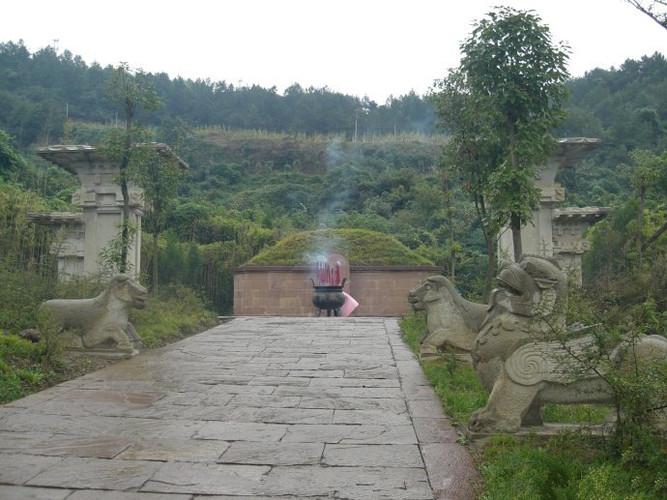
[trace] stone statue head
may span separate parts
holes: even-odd
[[[415,311],[426,310],[427,304],[438,301],[443,299],[443,294],[442,290],[445,286],[446,280],[443,276],[435,275],[429,277],[424,280],[416,287],[409,292],[408,297],[409,302]]]
[[[555,308],[565,302],[567,294],[567,277],[555,260],[545,257],[530,255],[524,255],[518,263],[510,262],[503,262],[497,277],[498,288],[492,292],[492,304],[514,314],[530,317],[537,316],[547,316],[553,313]]]
[[[118,300],[132,307],[141,309],[146,307],[148,293],[146,288],[141,285],[129,276],[124,274],[118,274],[112,278],[109,284],[109,293],[115,297]]]

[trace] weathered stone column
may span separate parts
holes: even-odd
[[[72,196],[72,203],[82,209],[81,220],[84,226],[83,257],[82,275],[98,274],[102,269],[100,259],[100,255],[119,234],[123,218],[123,198],[118,180],[120,173],[118,164],[110,160],[94,147],[86,145],[57,145],[37,149],[37,154],[77,176],[81,186]],[[143,191],[130,182],[129,186],[130,202],[130,221],[137,229],[130,243],[127,274],[136,277],[140,270],[140,251],[141,219],[143,215]]]
[[[593,138],[565,138],[559,140],[557,149],[547,163],[539,169],[535,184],[540,190],[540,200],[538,208],[533,211],[533,217],[522,229],[523,253],[556,258],[563,269],[569,272],[574,284],[581,284],[581,256],[589,247],[584,235],[589,226],[606,216],[608,209],[603,207],[559,208],[565,199],[565,190],[555,179],[560,169],[567,168],[574,168],[588,153],[599,145],[600,140]],[[499,241],[499,259],[512,261],[514,253],[511,231],[507,226],[501,234]]]

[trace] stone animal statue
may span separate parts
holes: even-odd
[[[522,425],[538,425],[542,423],[541,408],[545,403],[573,404],[582,403],[611,403],[611,389],[599,376],[592,372],[583,372],[576,358],[586,353],[596,343],[593,335],[565,335],[566,340],[558,340],[554,333],[566,331],[564,307],[567,299],[567,277],[553,260],[535,256],[524,256],[519,263],[504,264],[497,278],[499,286],[492,294],[491,305],[474,343],[472,354],[473,364],[484,385],[490,392],[488,403],[472,415],[469,425],[470,430],[484,432],[517,432]],[[634,357],[641,363],[654,360],[667,362],[667,338],[655,335],[642,337],[634,347]],[[624,347],[618,347],[610,356],[620,366],[626,362]]]
[[[141,342],[128,318],[130,308],[145,308],[147,299],[147,290],[127,275],[119,274],[112,278],[107,288],[96,297],[88,299],[57,299],[44,302],[40,307],[40,312],[45,313],[62,329],[68,331],[67,340],[67,348],[79,350],[91,350],[117,352],[135,355]],[[76,332],[69,335],[69,331]]]
[[[449,279],[439,275],[427,278],[415,288],[409,292],[408,299],[414,310],[425,310],[427,315],[427,326],[428,334],[422,342],[420,350],[420,357],[425,358],[437,356],[439,352],[446,351],[461,354],[469,354],[473,347],[475,338],[487,313],[488,308],[486,304],[473,303],[463,298],[458,292]]]

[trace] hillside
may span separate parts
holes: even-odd
[[[157,112],[140,114],[139,120],[154,127],[161,139],[173,145],[189,130],[199,129],[195,134],[202,139],[189,152],[194,166],[200,158],[214,166],[224,163],[232,165],[231,169],[208,171],[218,184],[237,175],[234,169],[260,165],[272,169],[318,171],[341,149],[349,155],[345,139],[353,139],[356,120],[359,137],[374,143],[373,137],[436,133],[435,111],[428,100],[413,94],[378,103],[321,89],[305,89],[296,84],[280,93],[275,88],[237,87],[222,81],[172,79],[163,73],[142,75],[154,88],[163,105]],[[664,148],[667,123],[667,63],[663,55],[656,54],[637,60],[629,60],[616,69],[593,69],[583,77],[569,80],[570,97],[566,107],[567,117],[555,135],[600,137],[604,144],[577,172],[563,177],[573,205],[611,205],[628,186],[627,175],[616,167],[629,162],[629,152],[638,148],[658,151]],[[49,47],[30,53],[21,41],[0,43],[0,128],[8,132],[20,150],[45,144],[79,141],[93,143],[100,141],[104,128],[93,124],[117,124],[117,114],[107,92],[112,69],[87,62],[67,51],[57,53]],[[419,140],[401,146],[412,166],[431,164],[433,149],[419,150],[431,141]],[[379,161],[401,161],[392,154],[384,155],[379,151],[371,154]],[[236,132],[241,129],[269,131],[273,134]],[[218,147],[208,152],[204,146],[210,144]],[[211,151],[220,156],[211,161]],[[304,142],[305,135],[316,138]]]
[[[307,133],[342,134],[352,138],[356,126],[359,135],[410,132],[433,132],[435,115],[431,106],[414,93],[390,99],[384,104],[332,91],[326,88],[303,88],[295,83],[280,94],[275,87],[237,86],[223,81],[171,78],[165,73],[142,73],[141,78],[152,86],[164,105],[157,112],[140,116],[141,120],[152,125],[180,123],[190,126],[222,125],[233,128]],[[66,50],[59,54],[50,46],[30,54],[23,42],[0,42],[0,127],[14,136],[20,146],[58,142],[64,134],[67,119],[111,124],[117,122],[118,114],[107,92],[113,68],[86,61]]]
[[[192,167],[166,217],[168,232],[163,267],[166,281],[184,282],[203,289],[218,311],[231,308],[231,270],[256,255],[261,249],[294,232],[322,228],[358,228],[390,234],[411,250],[455,274],[468,291],[478,290],[485,258],[483,240],[467,193],[456,179],[448,179],[449,191],[445,194],[440,159],[444,136],[413,132],[417,130],[433,131],[431,105],[417,96],[408,96],[382,106],[322,90],[293,88],[282,96],[273,89],[243,88],[205,81],[184,81],[159,74],[145,75],[165,104],[155,113],[138,118],[149,126],[154,138],[172,145]],[[0,44],[0,50],[0,124],[15,137],[10,141],[21,150],[26,161],[15,173],[16,182],[41,194],[51,207],[66,210],[76,182],[69,174],[34,157],[30,151],[34,143],[59,142],[100,144],[113,125],[115,113],[104,91],[111,69],[90,65],[69,53],[57,54],[48,48],[31,54],[20,44]],[[568,117],[556,133],[562,136],[598,136],[604,144],[576,170],[562,174],[571,205],[619,205],[629,198],[631,152],[640,148],[658,152],[665,148],[667,116],[667,61],[658,54],[608,70],[597,69],[569,82]],[[385,118],[396,123],[430,123],[428,127],[390,126],[391,134],[374,134],[387,128]],[[359,118],[359,138],[353,141],[351,117]],[[150,233],[152,222],[149,212],[144,227]],[[70,112],[67,120],[62,112],[66,103]],[[146,248],[145,264],[152,259]]]
[[[613,205],[623,198],[631,188],[627,165],[631,163],[630,154],[633,150],[644,149],[659,152],[667,149],[667,61],[663,55],[657,54],[637,60],[628,60],[618,69],[594,69],[581,78],[571,80],[568,85],[571,94],[566,109],[569,116],[557,132],[561,136],[588,136],[602,139],[602,145],[575,171],[563,177],[562,181],[566,186],[571,203],[578,205]]]

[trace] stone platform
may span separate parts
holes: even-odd
[[[155,350],[0,407],[0,499],[137,500],[236,499],[242,498],[451,499],[474,498],[472,486],[477,477],[466,449],[456,443],[458,436],[443,415],[439,403],[411,352],[401,341],[396,320],[377,318],[290,318],[265,317],[237,319],[164,348]]]

